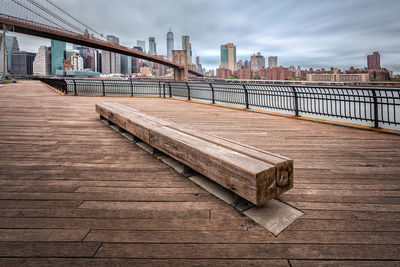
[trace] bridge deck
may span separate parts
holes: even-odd
[[[183,265],[196,264],[241,266],[246,264],[282,266],[297,266],[315,264],[372,264],[399,265],[400,256],[400,136],[342,127],[181,101],[152,98],[114,98],[61,96],[39,82],[22,82],[0,86],[0,265],[28,263],[44,265],[54,263],[67,265],[121,263]],[[276,238],[271,234],[208,193],[174,172],[169,167],[137,147],[98,120],[93,104],[110,100],[130,106],[147,113],[295,159],[295,184],[293,189],[281,196],[282,200],[305,212],[304,216]]]

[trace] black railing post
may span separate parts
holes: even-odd
[[[132,98],[134,94],[133,89],[133,83],[131,77],[130,80],[130,95]]]
[[[376,92],[373,88],[371,91],[372,91],[373,101],[374,118],[374,126],[375,128],[379,128],[378,115],[378,104]]]
[[[245,96],[245,101],[246,109],[250,108],[249,107],[249,104],[248,91],[245,85],[244,84],[242,85],[244,90]]]
[[[105,84],[103,79],[102,81],[102,91],[104,97],[105,95]]]
[[[292,87],[293,92],[294,96],[294,106],[295,116],[299,116],[299,110],[298,99],[298,95],[296,90],[295,87]]]
[[[77,91],[75,79],[71,79],[73,80],[74,88],[74,95],[77,95]]]
[[[169,97],[172,98],[172,92],[170,83],[168,81],[169,91]]]
[[[161,97],[161,82],[159,82],[159,97]]]
[[[68,94],[68,86],[64,78],[62,83],[63,87],[63,92],[66,94]]]
[[[191,100],[190,89],[189,85],[187,84],[189,83],[186,83],[187,89],[188,100]]]
[[[215,104],[215,94],[213,85],[210,83],[209,84],[211,89],[212,95],[212,103]]]
[[[163,97],[165,98],[166,97],[165,90],[165,83],[163,83]]]

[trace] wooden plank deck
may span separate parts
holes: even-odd
[[[400,264],[400,136],[243,111],[182,101],[155,98],[89,97],[61,96],[40,82],[29,81],[0,86],[0,266],[28,264],[37,265],[108,265],[112,264],[163,265],[221,265],[240,266],[247,265],[272,266],[349,265],[372,266],[376,265],[395,266]],[[106,101],[114,101],[155,116],[295,159],[295,175],[294,188],[280,197],[284,201],[303,211],[305,215],[277,237],[268,232],[145,152],[99,121],[93,105]]]

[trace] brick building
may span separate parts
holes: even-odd
[[[236,73],[237,78],[240,79],[253,79],[254,77],[254,71],[250,69],[249,69],[241,68],[243,69],[239,69]]]
[[[231,76],[232,76],[232,71],[230,69],[222,68],[217,68],[216,71],[216,77],[222,79],[226,79]]]

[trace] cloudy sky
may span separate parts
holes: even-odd
[[[361,67],[366,66],[366,55],[376,51],[380,51],[382,65],[400,74],[400,0],[344,0],[340,1],[318,0],[201,0],[54,0],[52,1],[98,31],[105,34],[112,34],[119,37],[122,44],[132,47],[136,44],[136,39],[145,40],[148,47],[148,36],[155,36],[157,44],[157,53],[166,54],[166,34],[170,26],[175,36],[175,49],[181,48],[181,35],[190,35],[194,55],[200,56],[201,63],[208,69],[218,67],[220,60],[220,45],[231,42],[237,46],[237,59],[247,59],[256,52],[260,52],[267,57],[273,55],[278,56],[279,64],[286,66],[293,65],[306,68],[335,67],[346,68],[350,66]],[[20,46],[24,50],[36,52],[40,45],[49,45],[49,40],[18,35]]]

